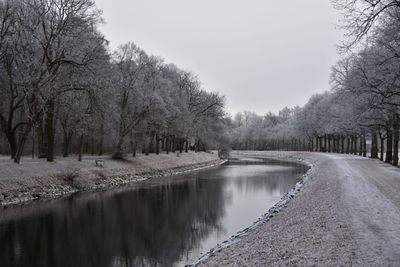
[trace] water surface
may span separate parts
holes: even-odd
[[[290,190],[307,169],[302,165],[259,159],[236,160],[217,168],[167,178],[155,179],[128,189],[103,192],[77,194],[65,199],[18,208],[14,208],[0,211],[0,266],[182,266],[196,260],[201,254],[248,226],[275,204],[286,192]]]

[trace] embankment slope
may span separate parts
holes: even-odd
[[[374,160],[355,156],[334,154],[287,152],[244,152],[244,156],[270,157],[291,160],[303,159],[314,163],[315,168],[311,177],[294,199],[288,203],[287,207],[268,222],[259,226],[238,242],[219,252],[200,264],[202,266],[311,266],[336,266],[340,265],[351,266],[400,266],[400,169]]]
[[[51,199],[81,191],[104,189],[117,187],[151,178],[179,173],[217,165],[224,162],[218,158],[217,153],[212,153],[198,152],[180,153],[178,157],[176,153],[144,156],[143,154],[135,158],[129,158],[124,161],[115,161],[106,156],[102,157],[92,157],[86,156],[82,162],[78,162],[75,158],[62,158],[58,159],[54,162],[47,162],[43,160],[24,159],[20,165],[15,164],[9,159],[4,157],[0,159],[0,206],[24,203],[40,199]],[[100,159],[102,167],[96,166],[95,161]]]

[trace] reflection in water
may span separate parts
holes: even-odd
[[[166,179],[161,185],[150,181],[140,188],[133,188],[129,190],[75,195],[67,199],[16,209],[3,210],[0,214],[0,266],[162,266],[183,265],[191,262],[198,258],[201,252],[205,251],[249,225],[278,200],[286,192],[292,188],[298,178],[305,170],[304,166],[272,162],[243,162],[235,161],[218,168]]]

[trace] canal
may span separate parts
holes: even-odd
[[[129,188],[101,192],[81,193],[59,200],[0,210],[0,266],[183,266],[195,261],[205,252],[251,224],[277,202],[285,193],[289,191],[306,171],[307,167],[298,164],[262,159],[250,159],[232,160],[228,163],[216,168],[163,178],[153,179]]]

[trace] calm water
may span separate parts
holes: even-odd
[[[238,231],[250,225],[292,188],[299,178],[306,170],[304,166],[281,162],[254,160],[234,161],[217,168],[165,179],[161,184],[150,181],[140,187],[108,192],[78,194],[66,199],[19,208],[0,210],[0,266],[181,266],[194,261],[204,252],[225,240]]]

